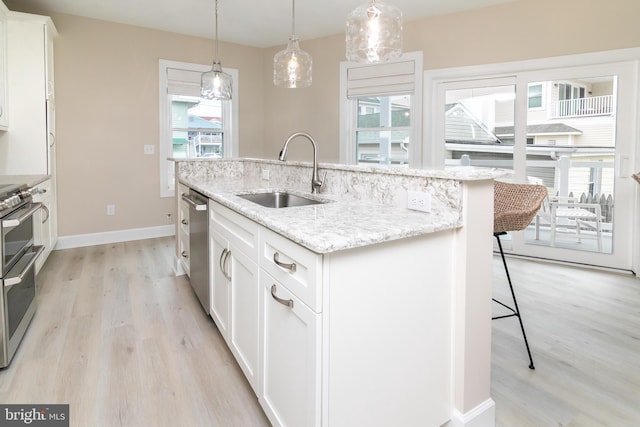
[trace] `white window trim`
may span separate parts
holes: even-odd
[[[357,117],[357,100],[347,98],[347,73],[349,69],[361,67],[370,67],[376,65],[343,61],[340,65],[340,105],[339,124],[340,128],[339,153],[340,164],[357,164],[356,153],[355,129]],[[422,92],[423,56],[422,52],[408,52],[396,61],[387,62],[383,64],[413,60],[415,64],[414,91],[412,95],[412,126],[411,143],[409,153],[409,167],[415,168],[421,166],[420,162],[422,157]]]
[[[170,164],[167,160],[171,158],[172,154],[166,141],[170,140],[172,136],[171,125],[171,111],[167,94],[168,83],[167,78],[167,68],[175,68],[203,72],[209,71],[212,66],[206,65],[159,59],[159,141],[160,197],[175,197],[175,190],[169,190],[168,173],[168,168]],[[223,103],[224,116],[229,119],[228,126],[225,126],[225,141],[231,141],[225,145],[223,153],[225,158],[237,157],[239,153],[238,128],[238,109],[239,87],[238,70],[224,67],[224,71],[232,76],[233,84],[233,93],[230,103]]]

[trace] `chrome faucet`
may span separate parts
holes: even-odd
[[[285,161],[286,159],[288,144],[295,138],[299,136],[305,137],[310,141],[313,147],[313,164],[312,187],[312,193],[316,195],[324,183],[319,178],[318,174],[317,151],[316,143],[315,142],[311,135],[305,132],[300,131],[294,133],[288,137],[279,155],[279,161]]]

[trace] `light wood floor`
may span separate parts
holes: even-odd
[[[632,276],[583,268],[539,263],[516,258],[506,258],[508,263],[533,356],[536,369],[530,370],[523,340],[516,318],[493,320],[492,371],[492,396],[496,403],[496,420],[499,427],[579,426],[640,427],[640,280]],[[508,285],[501,261],[494,257],[494,293],[501,299],[509,300]],[[495,313],[503,313],[496,308]]]
[[[65,250],[54,251],[41,272],[38,311],[10,367],[0,371],[0,403],[70,403],[71,426],[209,426],[232,427],[270,426],[250,388],[210,318],[205,315],[185,277],[172,276],[173,237]],[[508,258],[537,369],[530,371],[516,319],[494,320],[493,325],[492,395],[496,403],[496,420],[499,427],[590,426],[624,427],[640,425],[640,280],[628,276]],[[503,297],[508,293],[502,265],[496,257],[494,265],[496,295]]]
[[[206,316],[184,276],[175,278],[172,271],[173,237],[58,251],[54,251],[39,275],[40,290],[36,315],[11,365],[0,372],[0,401],[7,403],[69,403],[71,425],[80,427],[145,426],[270,426],[256,399],[212,321]]]

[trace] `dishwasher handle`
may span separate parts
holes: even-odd
[[[184,201],[197,211],[206,211],[207,209],[207,203],[198,203],[202,201],[199,201],[193,200],[190,196],[183,193],[181,196],[182,200]]]

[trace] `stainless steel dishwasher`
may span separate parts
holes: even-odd
[[[209,265],[208,247],[209,249],[208,228],[208,199],[209,198],[191,189],[189,194],[182,194],[181,197],[189,206],[189,245],[190,267],[190,282],[193,289],[200,302],[208,315],[210,311]]]

